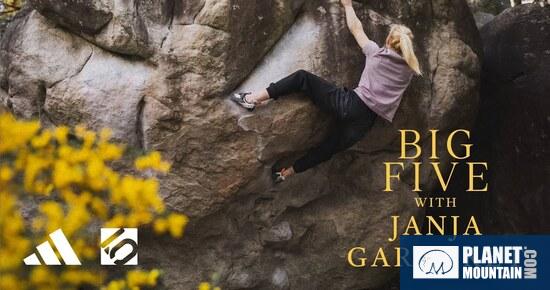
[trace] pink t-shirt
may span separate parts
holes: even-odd
[[[400,103],[404,92],[408,86],[414,74],[414,72],[408,65],[401,55],[391,49],[384,47],[380,48],[374,41],[370,40],[362,49],[366,57],[366,64],[359,83],[355,91],[365,104],[373,111],[391,123]]]

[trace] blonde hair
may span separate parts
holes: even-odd
[[[400,53],[411,69],[418,75],[422,75],[419,64],[418,60],[415,54],[412,41],[414,37],[411,30],[407,26],[395,24],[391,26],[386,43],[392,48]]]

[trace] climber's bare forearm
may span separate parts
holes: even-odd
[[[345,10],[346,18],[346,22],[349,29],[352,34],[360,47],[364,47],[367,43],[369,39],[365,33],[361,22],[357,16],[351,3],[351,0],[341,0]]]

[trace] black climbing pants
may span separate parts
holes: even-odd
[[[336,153],[344,150],[350,147],[360,140],[374,124],[376,114],[368,108],[355,92],[344,87],[337,87],[329,82],[313,74],[303,70],[299,70],[275,83],[271,83],[267,90],[270,97],[275,100],[282,96],[294,93],[302,92],[312,100],[314,104],[324,111],[332,115],[336,118],[336,125],[332,132],[317,146],[312,148],[302,157],[296,161],[293,166],[296,173],[302,172],[330,159]]]

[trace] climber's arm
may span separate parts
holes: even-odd
[[[352,5],[352,0],[340,0],[345,9],[346,19],[347,25],[350,31],[361,48],[362,48],[368,43],[369,39],[365,33],[361,22],[357,16]]]

